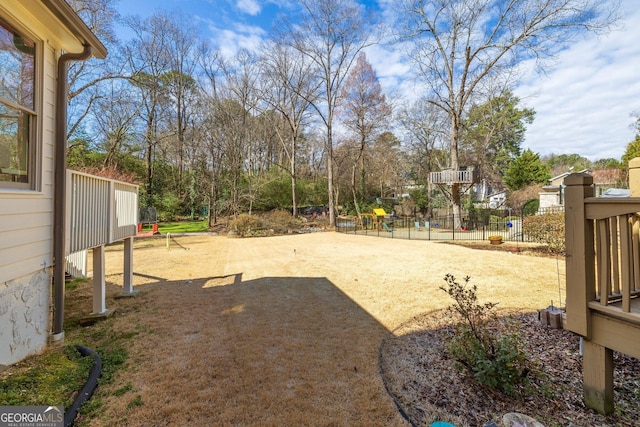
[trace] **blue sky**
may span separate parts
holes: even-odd
[[[529,126],[523,148],[529,148],[543,155],[578,153],[593,160],[611,157],[619,159],[635,134],[631,113],[640,112],[640,13],[636,0],[622,0],[623,28],[606,36],[590,35],[578,41],[560,55],[553,68],[545,76],[527,71],[515,90],[523,105],[536,109],[535,122]],[[192,14],[201,26],[204,36],[208,37],[227,54],[231,55],[240,48],[255,49],[270,30],[272,21],[277,13],[286,13],[291,0],[120,0],[119,10],[122,15],[137,14],[145,17],[156,10],[181,10],[187,15]],[[406,79],[410,71],[410,66],[399,52],[378,46],[367,50],[367,56],[379,77],[384,90],[402,99],[413,96],[416,92],[415,87]],[[380,4],[393,3],[385,1]]]

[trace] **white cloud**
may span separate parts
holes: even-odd
[[[619,159],[634,136],[634,131],[629,126],[633,121],[629,114],[640,109],[640,81],[638,75],[640,52],[640,26],[634,24],[640,22],[640,12],[626,15],[625,28],[600,38],[593,36],[577,43],[560,55],[558,63],[546,76],[529,73],[515,93],[523,99],[523,103],[535,109],[537,113],[535,121],[528,129],[524,146],[542,154],[563,154],[578,153],[593,160],[610,157]],[[624,3],[630,6],[633,0]]]
[[[555,64],[545,75],[536,74],[531,64],[523,64],[524,78],[515,91],[524,104],[537,110],[534,123],[529,126],[524,146],[542,154],[577,153],[593,159],[609,157],[620,158],[626,148],[626,144],[633,139],[635,131],[628,126],[634,121],[629,115],[634,111],[640,111],[640,12],[637,8],[636,0],[623,0],[621,9],[625,28],[600,37],[591,35],[579,41],[559,55]],[[410,64],[400,52],[407,51],[399,46],[389,48],[379,47],[367,50],[367,54],[378,75],[386,93],[395,94],[399,101],[411,101],[421,93],[420,81],[415,81]],[[393,7],[397,3],[392,0],[379,0],[388,21],[394,21]]]
[[[210,23],[209,29],[213,43],[220,49],[222,55],[227,58],[233,57],[239,50],[244,49],[254,52],[258,52],[261,45],[266,35],[265,30],[260,27],[241,24],[236,24],[231,28],[220,28]]]
[[[259,2],[255,0],[237,0],[236,6],[239,10],[250,15],[255,16],[259,14],[261,10],[261,6]]]

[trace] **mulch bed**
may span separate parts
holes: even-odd
[[[550,328],[541,324],[536,313],[510,313],[521,325],[521,333],[526,343],[526,350],[532,360],[539,364],[542,375],[532,378],[532,385],[517,397],[511,397],[477,383],[469,372],[449,357],[446,347],[447,338],[453,331],[452,324],[443,310],[415,317],[397,329],[382,343],[380,360],[382,375],[388,390],[413,424],[421,426],[436,420],[448,421],[458,426],[482,426],[491,421],[501,426],[503,415],[510,412],[520,412],[535,418],[545,425],[568,426],[572,424],[579,426],[638,426],[640,418],[640,360],[614,352],[614,391],[616,409],[612,415],[606,417],[585,408],[582,399],[582,361],[579,352],[579,338],[569,331]]]
[[[489,241],[471,241],[460,240],[456,241],[446,241],[441,243],[462,246],[472,249],[493,251],[515,253],[532,256],[536,256],[552,258],[558,258],[564,260],[564,254],[550,252],[545,245],[533,243],[506,241],[501,244],[497,245],[490,244]]]

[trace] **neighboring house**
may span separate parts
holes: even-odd
[[[565,178],[571,174],[575,172],[571,171],[568,171],[551,178],[548,183],[549,186],[559,187],[559,186],[563,185],[564,181]],[[586,173],[591,174],[592,171],[589,169],[584,169],[582,170],[574,173]]]
[[[548,184],[543,187],[543,192],[539,193],[540,210],[564,206],[564,179],[574,172],[566,172],[550,179]],[[585,173],[592,176],[595,190],[595,195],[598,197],[604,195],[607,190],[619,187],[623,180],[623,171],[619,169],[609,169],[595,170],[585,169],[576,173]]]
[[[550,179],[547,185],[543,186],[543,192],[539,192],[539,210],[543,210],[551,208],[560,207],[564,206],[564,179],[574,172],[570,171],[561,174]],[[576,173],[592,173],[588,168]]]
[[[506,191],[503,190],[492,194],[488,196],[489,204],[489,208],[492,209],[498,209],[504,206],[506,202]]]
[[[12,364],[31,354],[41,351],[52,337],[62,338],[61,316],[64,299],[64,267],[54,267],[55,259],[63,260],[74,234],[85,229],[82,218],[75,223],[64,213],[69,205],[70,216],[74,211],[71,199],[66,196],[67,191],[75,196],[77,182],[67,178],[66,164],[66,65],[73,60],[83,60],[93,56],[103,59],[107,53],[105,48],[64,0],[1,0],[0,5],[0,326],[0,366]],[[137,187],[110,182],[101,190],[112,207],[122,200],[137,204]],[[130,227],[113,216],[109,225],[94,222],[92,226],[123,238],[131,235]],[[75,246],[74,250],[94,248],[94,256],[104,242],[94,239],[89,244]],[[104,302],[104,295],[94,295],[94,311],[100,299]],[[79,175],[81,179],[102,181],[98,178]],[[82,208],[86,211],[99,207],[85,204]],[[135,218],[126,220],[135,226]],[[52,275],[56,278],[52,293]]]

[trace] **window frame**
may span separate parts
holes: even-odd
[[[0,193],[20,191],[40,192],[42,187],[42,173],[41,169],[42,165],[42,108],[43,79],[44,47],[42,40],[10,16],[0,17],[4,24],[11,28],[12,32],[28,39],[34,43],[33,102],[33,110],[5,98],[0,97],[2,104],[29,117],[28,133],[27,182],[0,181]]]

